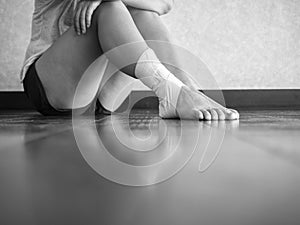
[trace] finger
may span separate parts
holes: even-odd
[[[95,4],[91,4],[87,9],[86,14],[86,18],[85,16],[86,20],[86,25],[88,29],[91,25],[92,21],[92,16],[94,12],[97,7],[97,5]]]
[[[218,120],[218,114],[214,109],[210,109],[209,111],[211,115],[211,119],[214,120]]]
[[[80,34],[80,18],[81,10],[81,6],[79,5],[76,12],[74,19],[75,19],[74,24],[75,30],[79,36]]]
[[[86,28],[87,30],[86,23],[86,18],[87,6],[84,6],[81,11],[80,18],[80,25],[81,31],[84,35],[86,32]]]

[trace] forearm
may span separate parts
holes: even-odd
[[[149,11],[152,11],[158,13],[159,15],[163,15],[167,13],[171,10],[174,3],[174,0],[122,0],[124,3],[125,4],[131,7]]]

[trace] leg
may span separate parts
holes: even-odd
[[[101,4],[99,10],[97,10],[94,16],[97,18],[98,31],[98,35],[99,41],[104,52],[108,52],[112,49],[130,43],[135,43],[134,45],[130,45],[123,50],[121,49],[108,55],[110,61],[118,66],[119,62],[122,64],[124,57],[130,57],[133,59],[129,61],[137,62],[139,58],[144,51],[149,48],[141,34],[137,28],[128,10],[124,4],[120,1],[114,1],[112,2],[105,2]],[[135,64],[134,64],[121,69],[121,71],[131,76],[135,77]]]
[[[145,40],[154,40],[172,43],[173,39],[164,23],[162,21],[159,15],[153,12],[132,8],[128,8],[133,18],[135,23],[142,35]],[[171,45],[162,48],[153,44],[155,42],[146,42],[152,49],[155,49],[156,54],[163,59],[168,59],[168,61],[172,63],[173,66],[166,64],[165,65],[173,74],[190,88],[194,91],[198,91],[196,90],[199,89],[193,80],[186,74],[181,70],[176,68],[183,68],[180,60],[175,51]],[[203,110],[204,117],[214,119],[222,119],[226,118],[226,114],[224,112],[224,108],[216,102],[211,99],[200,93],[201,96],[200,99],[203,100],[198,103],[204,105],[210,104],[210,108],[217,108],[214,110]],[[200,101],[195,99],[195,102]],[[238,114],[234,109],[236,114]]]
[[[130,9],[133,20],[134,18],[135,25],[132,24],[132,18],[128,19],[124,25],[124,18],[128,16],[128,12],[125,10],[117,20],[113,19],[115,14],[108,11],[104,11],[100,13],[100,18],[102,14],[103,19],[100,19],[99,24],[99,38],[102,46],[108,46],[105,51],[109,50],[126,43],[131,43],[136,41],[140,41],[141,35],[144,40],[157,40],[170,41],[170,36],[165,27],[158,16],[154,13],[138,10],[134,10]],[[230,110],[228,110],[211,99],[200,93],[195,90],[197,88],[183,88],[182,92],[179,96],[177,104],[177,111],[181,118],[192,119],[198,118],[210,120],[216,120],[233,119],[238,117],[238,113]],[[148,46],[133,46],[133,49],[126,49],[126,52],[116,55],[111,61],[121,61],[124,54],[125,55],[134,55],[137,61],[139,55]],[[172,48],[168,48],[169,52],[164,51],[165,49],[160,50],[158,47],[152,46],[158,56],[168,57],[172,56],[174,64],[180,68],[180,62],[177,58],[175,52]],[[182,73],[178,73],[176,74],[190,84],[187,86],[195,87],[193,81],[188,79],[187,76]],[[115,29],[113,29],[105,25],[104,18],[115,22],[112,24]],[[134,38],[129,41],[128,38],[120,38],[124,36],[128,36],[128,33],[134,34]],[[173,67],[169,67],[170,71],[172,68],[174,72],[179,72]],[[108,35],[101,38],[101,32]],[[120,9],[118,10],[124,9],[124,5],[119,5]],[[127,72],[126,73],[132,73],[132,69]],[[132,28],[128,31],[127,27]],[[151,42],[148,42],[150,48]],[[127,29],[121,29],[125,27]],[[194,114],[196,111],[197,115]]]
[[[114,63],[121,61],[126,56],[133,57],[133,61],[137,62],[140,56],[148,47],[144,41],[144,39],[156,40],[160,38],[165,38],[165,40],[169,40],[169,35],[159,18],[152,13],[147,14],[143,13],[141,14],[137,13],[132,17],[137,19],[135,24],[131,16],[128,11],[122,3],[118,1],[113,4],[109,4],[105,10],[100,11],[98,25],[99,39],[102,47],[105,52],[124,44],[137,42],[140,44],[136,44],[129,48],[125,48],[125,52],[118,52],[110,57],[111,61]],[[183,88],[182,94],[179,94],[178,101],[176,105],[177,113],[181,118],[192,119],[198,118],[199,119],[216,120],[233,119],[238,118],[238,113],[227,109],[201,93],[189,88]],[[176,67],[180,63],[171,48],[171,52],[160,53],[168,56],[172,55]],[[124,73],[133,74],[135,73],[135,64],[132,67],[124,68]],[[194,85],[192,81],[187,79],[186,81],[192,86]],[[136,24],[140,24],[140,30],[137,29]],[[105,21],[111,21],[109,27]],[[139,79],[144,77],[138,77],[138,74],[135,74]],[[118,15],[117,19],[114,15]],[[158,33],[158,37],[154,35]],[[186,78],[186,76],[182,76],[182,78]],[[166,115],[170,115],[167,112]]]
[[[160,41],[170,43],[167,47],[161,47],[157,45],[152,42],[147,42],[150,48],[154,49],[157,55],[161,59],[168,59],[168,62],[171,62],[173,66],[167,63],[163,64],[179,79],[189,87],[195,90],[199,89],[195,83],[188,75],[178,68],[183,68],[180,60],[171,44],[174,42],[173,38],[167,28],[158,14],[150,11],[141,10],[133,8],[129,8],[129,10],[135,23],[143,37],[146,41],[151,40]]]
[[[56,40],[49,49],[46,50],[36,63],[36,70],[45,90],[50,105],[57,109],[68,109],[72,108],[73,99],[76,88],[83,74],[90,64],[103,54],[102,50],[99,43],[97,35],[97,25],[93,17],[93,23],[86,34],[78,36],[73,27],[72,27]],[[96,81],[86,88],[96,94],[99,86],[100,81]],[[92,101],[92,98],[87,100],[86,105]]]
[[[77,35],[72,27],[60,37],[39,59],[36,64],[38,75],[45,89],[46,94],[49,101],[52,106],[59,109],[72,108],[73,99],[76,88],[83,74],[90,64],[94,62],[97,58],[103,54],[103,50],[107,51],[117,46],[127,43],[136,42],[141,43],[133,48],[127,49],[131,51],[129,55],[136,56],[136,60],[148,47],[136,27],[128,11],[121,1],[102,3],[98,8],[93,16],[92,24],[85,35]],[[98,90],[101,80],[97,80],[92,82],[86,87],[88,92],[96,94]],[[134,77],[134,66],[129,66],[123,69],[128,74]],[[87,99],[87,104],[93,99]]]
[[[45,88],[46,93],[52,106],[59,108],[71,108],[74,95],[77,85],[86,69],[96,58],[102,54],[101,50],[108,51],[123,44],[138,42],[136,45],[132,45],[120,54],[110,54],[109,58],[114,64],[118,64],[125,57],[129,56],[133,58],[135,63],[139,61],[141,55],[145,53],[148,47],[136,26],[129,12],[125,6],[121,1],[116,1],[112,2],[106,2],[100,5],[93,17],[93,23],[86,35],[77,36],[74,30],[70,29],[52,45],[37,62],[36,67],[40,78]],[[175,99],[177,104],[176,107],[178,115],[182,118],[191,119],[210,119],[216,113],[210,103],[207,103],[205,98],[198,93],[191,91],[188,87],[184,87]],[[175,83],[168,80],[173,75],[162,65],[157,60],[153,54],[151,55],[148,50],[146,57],[151,56],[150,61],[153,63],[143,62],[143,70],[135,70],[135,66],[126,67],[123,71],[133,76],[136,75],[139,79],[146,78],[152,82],[151,87],[154,81],[159,84],[159,92],[167,94],[171,86],[179,90],[176,81]],[[101,80],[95,78],[95,80],[85,87],[87,92],[96,94]],[[225,108],[221,107],[217,109],[225,113],[227,119],[232,119],[237,118],[231,113],[227,113]],[[165,83],[170,84],[169,89],[164,88]],[[86,99],[87,104],[93,99]],[[203,112],[204,117],[198,116]],[[141,73],[134,73],[137,71],[144,71]],[[158,81],[167,79],[161,83]],[[144,72],[149,73],[144,76]]]

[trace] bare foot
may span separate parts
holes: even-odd
[[[186,86],[183,86],[178,97],[176,109],[179,118],[184,119],[207,120],[235,120],[239,119],[239,113],[235,110],[226,108],[221,105],[205,95],[199,91],[195,91],[191,89]]]

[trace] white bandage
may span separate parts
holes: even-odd
[[[159,99],[159,115],[163,118],[177,118],[178,116],[176,110],[177,102],[181,89],[184,84],[178,79],[161,63],[152,49],[147,49],[140,57],[137,63],[135,71],[135,75],[147,86],[153,90]]]

